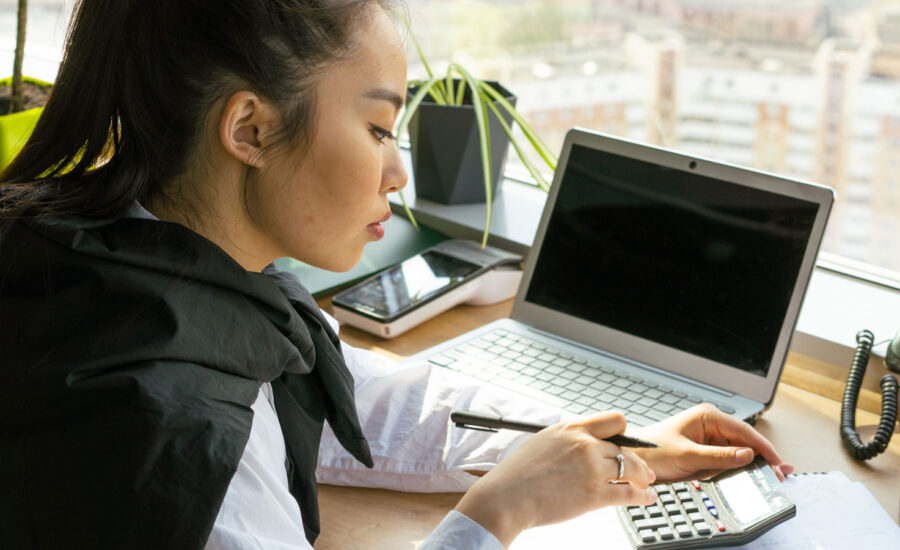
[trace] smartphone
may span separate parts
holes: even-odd
[[[484,303],[505,299],[515,295],[515,288],[499,288],[495,285],[482,284],[485,275],[496,269],[519,269],[522,260],[520,256],[492,247],[481,248],[478,242],[462,240],[445,241],[366,279],[335,295],[332,302],[334,315],[340,321],[385,338],[392,338],[454,306],[477,297]],[[490,291],[495,296],[479,296]]]

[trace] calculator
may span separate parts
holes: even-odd
[[[797,508],[783,489],[775,474],[762,457],[757,457],[750,465],[725,472],[707,481],[694,480],[653,486],[659,496],[655,505],[618,507],[618,515],[634,548],[639,550],[682,549],[741,545],[755,539],[776,525],[795,516]]]

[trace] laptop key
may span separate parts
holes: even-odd
[[[635,402],[642,397],[641,396],[641,395],[632,391],[626,391],[622,396],[622,398],[627,400],[631,402]]]
[[[656,410],[662,413],[669,413],[673,411],[674,407],[662,402],[660,402],[653,405],[652,409]]]
[[[665,395],[660,398],[660,401],[671,405],[677,403],[680,399],[680,398],[670,394],[669,395]]]
[[[651,389],[645,392],[644,391],[644,396],[651,399],[658,399],[664,395],[665,394],[657,389]]]
[[[648,411],[643,415],[653,420],[658,421],[665,420],[671,416],[652,409]]]
[[[579,394],[575,392],[570,390],[567,390],[560,394],[561,399],[562,398],[568,401],[573,401],[577,399],[577,398],[581,396]]]
[[[441,354],[429,358],[429,362],[433,363],[440,366],[447,366],[455,360],[443,354]]]

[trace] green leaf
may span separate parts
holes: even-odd
[[[421,230],[411,210],[408,205],[401,189],[398,193],[401,199],[402,204],[408,218],[417,232]]]
[[[521,127],[526,137],[531,143],[542,158],[552,170],[556,170],[557,158],[540,138],[527,122],[506,99],[496,89],[484,82],[480,82],[481,88],[485,91],[504,108],[507,112],[511,114],[516,123]]]
[[[424,98],[425,95],[429,93],[432,87],[441,79],[435,77],[420,85],[415,95],[406,103],[404,112],[397,125],[395,135],[399,136],[405,128],[414,113]]]
[[[460,83],[455,100],[455,105],[460,106],[463,104],[465,88],[465,84],[461,79]]]
[[[471,90],[473,106],[480,138],[480,146],[486,202],[486,218],[482,241],[482,250],[486,247],[492,220],[493,199],[492,194],[491,159],[489,128],[486,114],[485,97],[480,90],[480,81],[472,76],[465,68],[457,64],[451,64],[450,69],[458,72],[463,78]]]
[[[508,125],[493,101],[487,101],[487,105],[491,108],[507,135],[517,154],[534,180],[535,180],[539,188],[545,191],[549,191],[550,185],[539,171],[534,166],[532,162],[527,157],[518,142],[513,135],[512,128]]]

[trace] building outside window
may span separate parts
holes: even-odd
[[[900,280],[900,239],[895,228],[900,227],[900,191],[896,186],[900,135],[900,0],[743,0],[739,3],[711,0],[409,0],[411,27],[434,66],[450,60],[463,62],[478,76],[500,81],[519,97],[518,108],[557,152],[569,127],[578,125],[637,140],[827,185],[835,189],[838,197],[822,250],[891,271]],[[409,49],[410,73],[414,76],[425,74],[413,49]],[[515,155],[509,155],[509,169],[515,171]]]

